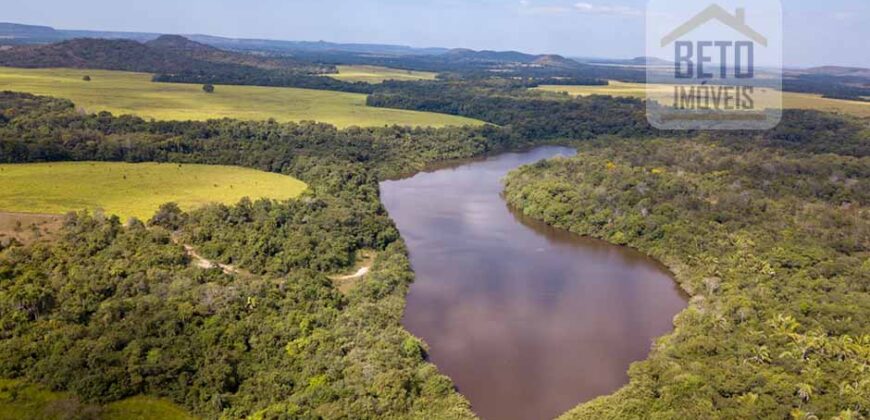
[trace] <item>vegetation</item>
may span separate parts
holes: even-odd
[[[29,244],[38,240],[52,238],[62,225],[62,219],[59,215],[24,213],[0,212],[0,250],[19,244]]]
[[[214,84],[248,86],[287,87],[364,94],[372,93],[375,89],[371,84],[364,82],[356,82],[342,81],[335,78],[318,75],[300,74],[295,72],[273,71],[265,71],[257,69],[247,69],[243,71],[220,72],[214,71],[204,72],[186,71],[175,73],[160,73],[153,76],[153,82],[197,84]]]
[[[224,84],[308,88],[372,94],[372,86],[364,82],[349,82],[317,75],[337,73],[336,66],[327,63],[339,63],[347,65],[383,67],[410,71],[442,73],[450,77],[468,80],[491,79],[494,75],[514,79],[522,79],[538,84],[579,85],[596,85],[605,80],[639,83],[646,82],[646,73],[643,68],[648,62],[645,58],[612,61],[616,66],[585,64],[556,55],[534,55],[511,51],[476,51],[464,49],[422,49],[415,51],[405,47],[345,45],[322,43],[302,43],[261,40],[222,40],[210,37],[210,42],[232,50],[249,50],[257,54],[223,50],[175,35],[165,35],[145,43],[122,39],[71,39],[47,45],[14,45],[58,41],[71,35],[48,28],[38,28],[28,36],[18,38],[25,32],[31,30],[23,25],[6,24],[12,47],[0,50],[0,66],[35,68],[85,68],[155,73],[157,81],[199,84]],[[866,74],[833,67],[786,73],[783,83],[784,91],[810,93],[833,99],[862,100],[870,95]]]
[[[167,120],[201,120],[223,118],[288,121],[316,120],[342,127],[357,125],[361,126],[406,125],[436,126],[474,124],[480,123],[469,119],[444,115],[367,107],[364,95],[303,89],[236,86],[222,86],[212,95],[202,95],[202,85],[169,83],[151,83],[151,76],[146,74],[109,71],[65,69],[24,69],[0,68],[0,85],[7,89],[70,99],[88,112],[108,111],[117,114],[132,114],[147,118]],[[80,80],[86,72],[93,77],[93,81],[85,83]]]
[[[376,93],[368,97],[367,103],[371,106],[397,108],[457,115],[478,119],[503,126],[510,126],[514,134],[532,140],[583,140],[606,134],[625,136],[648,135],[652,131],[645,118],[642,103],[634,99],[597,97],[574,100],[548,97],[540,92],[529,91],[526,82],[498,80],[469,82],[464,81],[432,82],[388,82]]]
[[[809,93],[821,95],[825,98],[855,100],[859,100],[870,95],[870,87],[866,73],[862,76],[840,74],[842,69],[835,67],[817,68],[819,73],[788,75],[783,79],[783,89],[790,92]]]
[[[608,139],[590,145],[574,158],[543,162],[513,171],[506,180],[506,200],[527,215],[568,230],[637,248],[667,264],[692,298],[689,308],[677,316],[673,334],[658,339],[649,358],[630,367],[630,383],[616,394],[594,400],[568,413],[565,418],[822,418],[852,419],[870,416],[870,382],[865,371],[870,361],[870,264],[870,157],[838,154],[838,138],[815,137],[818,154],[761,144],[750,138],[717,141],[703,135],[693,139],[644,141]],[[865,130],[861,142],[870,142]],[[808,133],[823,133],[817,126]]]
[[[69,215],[57,240],[10,248],[0,253],[0,375],[74,393],[89,404],[111,402],[138,394],[165,397],[204,417],[318,418],[471,418],[467,402],[454,391],[450,381],[424,360],[425,346],[400,327],[405,292],[413,277],[403,243],[377,198],[377,179],[437,160],[479,154],[489,147],[472,132],[489,128],[422,129],[398,128],[336,130],[328,125],[225,121],[175,123],[147,122],[136,118],[78,114],[67,101],[9,93],[0,95],[2,157],[16,161],[96,159],[186,163],[235,164],[297,176],[311,185],[301,199],[280,202],[245,200],[234,206],[212,205],[185,214],[173,205],[163,206],[147,227],[134,221],[125,229],[119,219],[81,214]],[[337,290],[330,277],[351,269],[359,252],[377,251],[371,271],[344,294]],[[237,273],[194,268],[183,246],[172,241],[169,232],[177,230],[180,243],[190,244],[207,257],[242,269]],[[62,132],[68,141],[54,140]],[[53,344],[43,345],[46,336]]]
[[[214,85],[210,84],[206,84],[202,86],[202,90],[206,93],[214,93],[215,90]]]
[[[816,94],[804,93],[782,92],[782,107],[789,109],[805,109],[838,112],[861,117],[870,117],[870,102],[855,100],[832,99]],[[612,81],[606,86],[582,86],[542,85],[534,89],[558,93],[565,92],[574,96],[607,95],[642,99],[647,97],[648,85],[641,83],[628,83]],[[670,85],[653,85],[651,89],[655,97],[670,98],[674,95]]]
[[[231,204],[244,197],[257,198],[286,199],[296,197],[307,187],[304,183],[294,178],[239,167],[185,164],[82,162],[54,162],[31,164],[0,164],[0,177],[4,186],[0,193],[0,211],[60,214],[83,209],[102,210],[109,215],[118,215],[123,221],[132,216],[146,221],[164,202],[175,202],[187,211],[213,202]]]
[[[153,73],[170,73],[189,72],[223,74],[240,73],[267,73],[274,72],[308,74],[317,74],[334,71],[333,67],[313,64],[285,57],[269,57],[225,51],[189,40],[181,36],[166,35],[146,43],[122,39],[93,39],[85,38],[68,40],[53,44],[21,46],[0,50],[0,65],[5,66],[27,68],[67,68],[117,70]]]
[[[486,120],[499,125],[434,128],[380,127],[339,129],[328,124],[266,121],[146,121],[138,117],[77,113],[70,101],[0,92],[0,161],[12,163],[74,161],[156,162],[236,165],[298,177],[310,186],[300,198],[288,201],[244,200],[234,205],[212,205],[186,212],[165,204],[149,222],[122,227],[119,219],[81,213],[67,216],[57,240],[0,251],[0,375],[75,393],[88,404],[114,401],[136,395],[159,395],[205,417],[306,418],[471,418],[467,402],[453,390],[451,382],[425,361],[426,346],[400,327],[405,293],[413,278],[405,247],[379,200],[377,180],[417,171],[429,164],[534,144],[607,138],[615,147],[590,148],[586,155],[596,159],[595,150],[609,150],[614,168],[629,167],[619,153],[657,160],[648,167],[668,176],[665,186],[617,189],[610,201],[604,183],[597,198],[609,209],[655,187],[668,192],[685,190],[681,183],[720,175],[704,186],[737,210],[720,213],[723,226],[708,244],[702,216],[677,219],[679,208],[704,209],[706,204],[677,195],[669,207],[641,207],[679,225],[659,232],[705,257],[692,267],[721,268],[710,282],[682,281],[696,295],[715,290],[682,316],[675,335],[665,339],[650,359],[632,370],[633,384],[615,396],[580,408],[602,416],[689,415],[704,419],[723,413],[738,417],[786,413],[793,407],[822,414],[865,410],[866,383],[854,379],[865,353],[866,310],[866,259],[864,226],[866,192],[867,126],[850,118],[813,112],[787,112],[779,129],[756,133],[718,133],[715,141],[686,132],[665,140],[644,122],[642,103],[630,98],[572,98],[531,91],[526,80],[386,81],[369,100],[372,104],[431,110]],[[601,224],[597,214],[581,219],[572,200],[583,195],[520,195],[561,220]],[[370,252],[376,255],[370,272],[340,292],[332,279],[350,272]],[[184,243],[205,257],[240,269],[232,272],[193,267]],[[780,243],[787,244],[785,269],[753,271]],[[799,212],[792,219],[808,223],[810,233],[794,228],[797,242],[790,243],[788,225],[768,211]],[[799,326],[778,337],[768,328],[769,314],[791,316]],[[791,348],[789,342],[824,344],[785,362],[778,350]],[[732,304],[747,311],[718,312],[733,290],[747,290],[748,298]],[[617,224],[623,235],[606,235],[616,243],[633,243],[638,232]],[[711,149],[700,157],[680,157],[696,143]],[[757,176],[768,162],[788,176]],[[605,222],[634,213],[614,209],[601,215]],[[758,403],[739,415],[737,395]],[[759,247],[727,236],[739,228]],[[511,191],[536,182],[532,175],[508,186]],[[722,312],[724,324],[706,324],[706,315]],[[636,182],[633,171],[607,180]],[[691,165],[707,167],[706,158],[718,162],[711,173]],[[560,183],[564,190],[595,178]],[[782,194],[760,198],[751,188]],[[737,255],[722,261],[749,265],[720,265],[720,255]],[[647,251],[672,265],[678,259]],[[728,254],[747,244],[750,254]],[[719,172],[751,163],[743,172]],[[824,238],[819,243],[806,239],[811,232]],[[771,220],[770,226],[752,227],[757,220]],[[797,312],[783,302],[801,303]],[[630,167],[648,168],[645,160]]]
[[[338,74],[327,74],[327,76],[340,80],[351,82],[382,83],[387,80],[414,81],[417,80],[434,80],[437,73],[395,69],[384,67],[360,65],[337,65]]]
[[[37,418],[47,420],[57,420],[75,418],[107,420],[192,420],[196,418],[187,414],[184,410],[165,400],[149,397],[134,397],[122,400],[103,406],[82,403],[78,398],[67,393],[51,392],[39,386],[26,384],[12,380],[0,380],[0,420],[16,420],[26,418]]]

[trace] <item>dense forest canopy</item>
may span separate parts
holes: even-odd
[[[406,290],[413,278],[404,245],[379,200],[378,180],[419,171],[432,163],[545,143],[571,143],[584,147],[583,159],[536,165],[513,176],[507,187],[510,201],[528,213],[556,225],[636,247],[686,270],[677,272],[682,285],[698,296],[679,320],[677,332],[660,343],[650,360],[632,368],[632,385],[612,397],[583,405],[577,413],[629,417],[643,413],[707,418],[723,412],[736,417],[817,413],[828,416],[867,415],[867,382],[861,375],[867,364],[867,161],[870,151],[867,123],[826,113],[787,111],[779,128],[761,133],[660,133],[646,124],[641,101],[606,97],[574,98],[528,90],[535,78],[492,78],[480,73],[421,82],[387,82],[375,88],[302,73],[224,60],[157,76],[155,80],[295,86],[315,82],[321,88],[370,92],[369,105],[442,112],[482,119],[493,124],[481,127],[421,128],[394,127],[337,129],[327,124],[216,120],[204,122],[148,121],[132,116],[78,113],[69,101],[8,92],[0,93],[0,162],[105,161],[229,164],[292,175],[310,184],[309,192],[296,201],[244,201],[232,206],[214,205],[186,213],[166,204],[151,220],[128,223],[99,214],[69,214],[59,239],[27,247],[13,246],[0,254],[0,374],[71,391],[87,402],[103,402],[143,393],[167,397],[205,417],[324,418],[471,418],[468,404],[425,358],[426,346],[403,330],[400,323]],[[350,269],[361,251],[378,253],[371,273],[346,295],[336,290],[329,277]],[[193,246],[207,258],[239,268],[235,274],[193,267],[183,245]],[[186,54],[197,47],[177,39],[164,39],[159,47]]]
[[[103,402],[143,393],[167,397],[206,417],[259,415],[266,418],[407,417],[471,417],[467,402],[454,391],[450,381],[424,360],[425,346],[402,329],[400,322],[406,288],[413,278],[403,245],[377,198],[376,171],[393,174],[405,169],[385,153],[377,165],[365,166],[373,133],[360,130],[341,132],[330,126],[218,121],[207,123],[149,123],[136,118],[76,114],[70,102],[9,93],[0,95],[3,145],[22,139],[21,147],[2,150],[4,161],[72,160],[81,159],[218,163],[223,162],[300,176],[310,183],[311,191],[299,200],[244,202],[234,206],[213,205],[187,214],[167,204],[147,224],[134,220],[125,228],[118,219],[84,213],[68,215],[60,239],[27,247],[13,247],[0,254],[0,320],[2,324],[0,376],[18,377],[75,393],[86,401]],[[361,249],[373,249],[378,255],[371,272],[347,295],[338,292],[327,276],[348,269]],[[182,243],[195,246],[202,254],[240,268],[237,275],[192,267]],[[413,157],[409,147],[407,165],[417,165],[436,158],[421,155],[435,151],[423,148]],[[414,142],[396,130],[384,144]],[[474,146],[456,155],[480,153]]]
[[[742,142],[718,141],[711,134],[689,139],[619,140],[610,138],[584,146],[577,157],[538,163],[513,172],[506,181],[506,200],[527,215],[572,232],[634,247],[663,261],[672,269],[681,286],[693,296],[690,307],[675,319],[675,332],[658,340],[649,359],[631,366],[631,383],[613,396],[599,398],[570,412],[566,418],[819,418],[856,419],[870,414],[870,384],[866,369],[870,359],[870,209],[870,157],[841,154],[837,138],[813,144],[816,154],[790,148],[769,148],[747,139]],[[861,142],[870,141],[865,130]]]

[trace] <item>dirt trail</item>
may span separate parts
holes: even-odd
[[[204,269],[220,268],[225,274],[248,274],[243,271],[231,265],[218,263],[210,260],[204,257],[197,252],[193,246],[181,243],[179,231],[171,234],[171,239],[173,243],[180,244],[184,247],[186,254],[192,259],[192,263],[197,267]]]
[[[373,265],[376,254],[373,250],[361,250],[357,256],[357,271],[352,274],[344,275],[335,275],[330,277],[337,289],[342,293],[346,294],[357,285],[359,280],[369,274]]]
[[[360,278],[366,275],[370,270],[370,266],[365,266],[360,268],[356,273],[339,277],[335,277],[334,280],[341,281],[352,280]]]
[[[217,263],[207,259],[198,254],[192,246],[185,244],[183,246],[188,256],[189,256],[193,259],[193,263],[198,267],[204,269],[219,268],[226,274],[239,274],[240,270],[231,265]]]

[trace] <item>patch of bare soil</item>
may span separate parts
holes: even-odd
[[[370,271],[377,253],[372,250],[363,250],[358,253],[356,264],[354,268],[355,272],[351,274],[331,276],[330,278],[337,289],[344,294],[346,294],[356,286],[361,279],[367,275]]]
[[[24,245],[28,245],[40,240],[52,240],[63,225],[63,216],[59,215],[6,212],[0,212],[0,248],[4,248],[14,241]]]

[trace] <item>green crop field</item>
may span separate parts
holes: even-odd
[[[864,102],[824,98],[820,95],[790,92],[783,92],[782,103],[783,107],[789,109],[811,109],[842,113],[862,117],[870,117],[870,102]],[[564,92],[576,96],[603,95],[642,98],[647,98],[646,85],[639,83],[629,83],[610,81],[608,86],[573,86],[543,85],[533,89],[554,92]],[[657,97],[668,98],[672,97],[672,85],[658,84],[653,86],[653,95]]]
[[[147,221],[162,203],[176,202],[184,209],[191,209],[212,202],[235,203],[243,197],[285,199],[297,196],[308,187],[303,182],[291,177],[239,167],[183,164],[88,162],[62,162],[64,163],[0,164],[0,211],[34,213],[57,214],[84,209],[102,209],[108,214],[118,215],[123,220],[133,216]]]
[[[417,126],[480,125],[482,121],[442,114],[370,107],[365,105],[366,95],[322,90],[269,87],[217,85],[214,93],[208,94],[202,91],[202,85],[173,83],[153,83],[150,74],[113,71],[69,69],[25,69],[0,67],[0,90],[20,91],[69,99],[87,112],[109,111],[116,115],[129,114],[161,120],[203,120],[219,118],[231,118],[247,120],[264,120],[272,118],[282,122],[311,120],[333,124],[340,127],[398,125]],[[82,80],[85,75],[92,77],[90,82]]]
[[[20,381],[0,379],[0,420],[15,420],[31,418],[46,419],[58,419],[90,418],[104,420],[192,420],[196,418],[188,414],[185,410],[166,400],[150,397],[138,396],[115,402],[102,407],[85,405],[69,393],[52,392],[39,386],[27,384]]]
[[[381,83],[386,80],[410,81],[419,80],[435,80],[437,73],[396,69],[376,66],[358,65],[338,65],[338,74],[328,74],[327,76],[340,80],[352,82]]]

